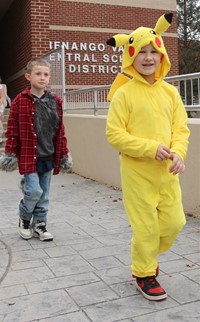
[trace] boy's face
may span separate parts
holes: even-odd
[[[162,55],[151,45],[153,44],[150,44],[142,48],[136,57],[133,63],[133,66],[137,72],[143,76],[143,78],[147,80],[147,82],[149,78],[154,77],[156,71],[160,63]]]
[[[49,67],[45,66],[42,66],[36,65],[34,66],[33,66],[32,70],[30,73],[26,73],[25,75],[26,79],[30,82],[31,88],[33,88],[39,91],[44,90],[45,88],[48,84],[50,80],[50,71]]]

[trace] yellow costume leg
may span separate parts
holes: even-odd
[[[131,226],[133,231],[133,236],[131,242],[132,274],[139,277],[151,276],[154,275],[158,264],[157,261],[157,256],[159,251],[160,241],[160,231],[158,218],[157,207],[159,200],[159,196],[158,192],[159,188],[156,183],[153,182],[153,174],[151,180],[148,180],[146,174],[143,169],[132,169],[126,164],[121,167],[122,186],[124,206]]]
[[[123,196],[124,206],[131,226],[133,231],[133,236],[131,241],[132,271],[133,275],[139,277],[143,277],[155,275],[156,269],[158,265],[157,258],[158,254],[167,250],[170,248],[179,232],[185,224],[185,218],[182,206],[181,198],[181,194],[178,177],[168,173],[165,166],[154,166],[149,170],[144,163],[138,167],[133,167],[126,163],[121,164],[121,172]]]
[[[158,212],[160,231],[160,240],[159,253],[167,251],[173,244],[178,234],[182,229],[186,222],[185,215],[183,209],[181,197],[181,191],[180,186],[178,180],[178,176],[175,180],[171,181],[168,185],[164,186],[161,192],[161,200],[158,207]],[[170,187],[168,186],[170,183]]]

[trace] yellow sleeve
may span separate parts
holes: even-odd
[[[129,133],[127,129],[127,125],[129,120],[130,114],[126,97],[127,94],[120,89],[114,95],[110,105],[107,118],[106,129],[106,134],[108,142],[118,151],[129,156],[136,158],[146,157],[149,158],[155,158],[157,149],[160,143],[154,140],[144,138],[135,136]]]
[[[180,96],[178,92],[177,93],[176,100],[173,118],[172,127],[172,134],[171,147],[170,145],[171,152],[175,152],[176,153],[184,160],[185,160],[189,142],[188,140],[190,133],[189,129],[187,125],[187,119],[188,119],[186,111]]]

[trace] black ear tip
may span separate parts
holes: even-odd
[[[168,13],[164,15],[166,20],[167,20],[167,22],[171,24],[173,16],[173,13]]]
[[[113,37],[111,38],[106,41],[107,44],[113,47],[117,46],[116,45],[115,39]]]

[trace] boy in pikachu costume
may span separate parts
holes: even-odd
[[[181,230],[186,222],[181,199],[181,191],[179,181],[179,173],[183,173],[185,169],[184,162],[188,145],[189,130],[187,126],[187,114],[178,92],[176,88],[163,80],[170,68],[170,63],[161,35],[170,26],[172,19],[172,13],[167,13],[159,18],[154,29],[143,27],[138,28],[129,35],[121,34],[115,35],[106,43],[115,47],[124,46],[122,61],[123,72],[129,75],[119,74],[111,87],[108,98],[111,101],[107,119],[106,133],[108,142],[120,152],[120,166],[124,206],[133,232],[131,243],[132,271],[132,276],[136,278],[136,286],[145,298],[156,301],[166,299],[167,295],[165,291],[156,280],[158,273],[158,254],[167,251],[172,245],[177,235]]]

